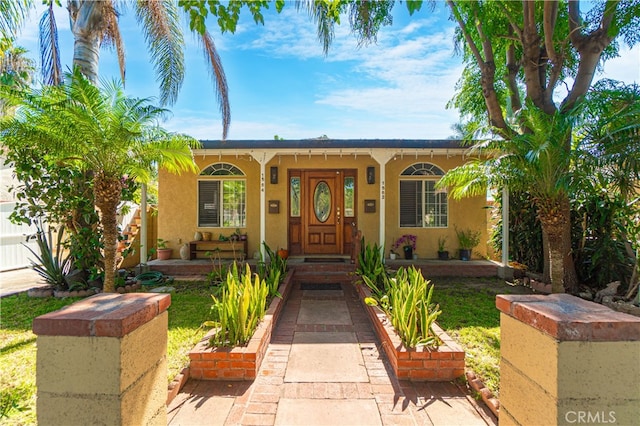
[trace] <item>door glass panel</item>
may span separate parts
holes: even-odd
[[[327,221],[329,217],[330,213],[331,205],[331,196],[330,189],[327,183],[321,180],[316,186],[314,193],[314,211],[317,218],[319,222],[323,223]]]
[[[344,181],[344,215],[347,217],[355,217],[354,202],[354,191],[355,187],[354,182],[354,177],[346,177]]]
[[[290,182],[290,217],[300,217],[300,177],[291,177]]]

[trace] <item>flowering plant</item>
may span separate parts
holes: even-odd
[[[416,249],[416,245],[417,237],[414,235],[407,234],[403,235],[394,242],[393,248],[396,249],[401,246],[405,247],[409,247],[410,246],[414,250]]]

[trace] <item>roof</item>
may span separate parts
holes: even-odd
[[[437,139],[433,140],[413,139],[299,139],[297,140],[201,140],[201,149],[210,149],[214,150],[231,149],[340,149],[373,148],[412,149],[457,149],[464,150],[468,148],[463,141],[452,139]]]

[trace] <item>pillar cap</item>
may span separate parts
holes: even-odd
[[[125,336],[167,310],[171,303],[171,298],[169,294],[159,294],[131,293],[127,294],[101,293],[77,302],[59,310],[42,315],[33,320],[33,331],[36,335],[65,336],[120,337]]]
[[[497,295],[496,300],[496,306],[501,312],[537,329],[560,341],[640,341],[640,318],[613,310],[603,305],[592,302],[567,294],[552,294],[550,295]]]

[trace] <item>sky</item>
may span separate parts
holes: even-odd
[[[463,70],[462,59],[455,51],[453,41],[454,23],[448,20],[446,5],[439,1],[434,12],[425,8],[410,18],[404,3],[394,6],[393,26],[382,27],[375,44],[359,47],[348,27],[348,20],[336,28],[335,38],[328,55],[324,55],[313,24],[305,13],[288,3],[280,15],[272,9],[265,12],[265,25],[256,25],[244,8],[236,33],[221,34],[213,19],[207,22],[216,44],[228,81],[231,112],[230,140],[257,139],[273,139],[275,135],[287,139],[315,138],[325,135],[333,139],[444,139],[453,135],[452,125],[459,121],[457,111],[446,107],[454,92],[456,83]],[[169,130],[188,134],[199,139],[219,139],[223,131],[213,87],[202,52],[196,40],[189,32],[185,20],[186,62],[185,80],[176,103],[169,107],[172,115],[162,125]],[[143,37],[135,21],[133,9],[124,10],[119,22],[126,50],[126,91],[129,96],[158,98],[158,88]],[[640,45],[631,50],[624,46],[620,57],[608,61],[596,79],[611,78],[629,83],[640,82]],[[56,9],[63,69],[72,66],[73,38],[69,29],[68,13],[64,7]],[[16,44],[27,48],[34,59],[38,58],[37,24],[43,9],[40,5],[17,39]],[[117,58],[113,50],[101,49],[100,76],[104,78],[119,78]]]

